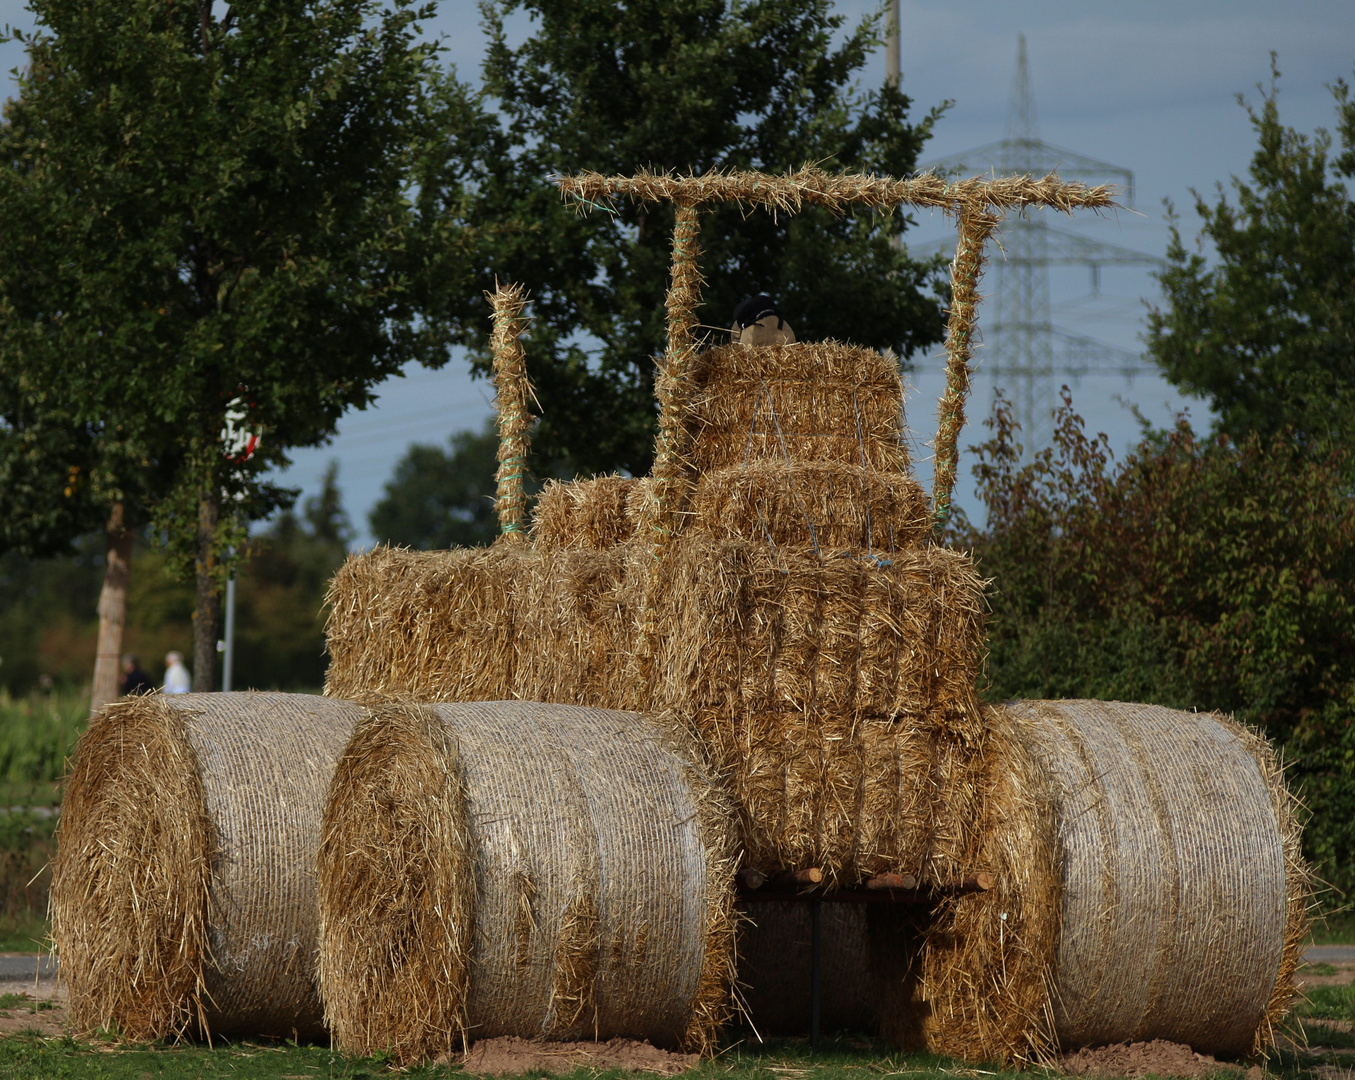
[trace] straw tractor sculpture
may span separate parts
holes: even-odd
[[[823,1023],[880,1030],[896,1044],[980,1060],[1032,1063],[1079,1046],[1163,1037],[1225,1055],[1263,1054],[1292,998],[1308,892],[1293,809],[1271,748],[1225,717],[1103,702],[979,703],[985,587],[969,557],[934,542],[951,506],[986,242],[1008,212],[1109,208],[1112,192],[1048,178],[898,180],[806,170],[782,176],[751,173],[566,177],[559,187],[585,211],[623,197],[676,204],[667,342],[656,385],[660,412],[652,475],[548,484],[529,523],[523,485],[531,420],[523,347],[526,295],[514,285],[493,293],[500,538],[489,548],[426,553],[382,548],[350,558],[331,583],[327,695],[213,695],[119,703],[96,717],[74,756],[54,880],[54,933],[78,1028],[115,1024],[135,1038],[218,1032],[330,1033],[341,1049],[424,1061],[493,1034],[576,1039],[626,1036],[707,1052],[738,1013],[757,1030],[814,1034]],[[806,207],[938,207],[957,221],[943,395],[930,498],[911,472],[898,363],[871,350],[836,342],[700,347],[700,209],[720,200],[785,215]],[[287,760],[281,772],[258,766],[259,754]]]

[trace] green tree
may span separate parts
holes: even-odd
[[[493,541],[498,531],[494,507],[498,441],[492,420],[479,432],[465,431],[452,435],[447,449],[434,445],[412,444],[397,464],[391,479],[385,485],[383,497],[368,514],[371,531],[379,540],[423,550],[486,545]]]
[[[1252,432],[1268,435],[1291,428],[1302,441],[1348,438],[1355,433],[1355,208],[1344,180],[1355,178],[1355,105],[1343,80],[1334,85],[1341,153],[1333,158],[1331,136],[1320,128],[1311,137],[1281,124],[1277,99],[1278,73],[1272,56],[1272,81],[1258,108],[1244,104],[1259,141],[1246,180],[1232,179],[1234,202],[1230,202],[1221,184],[1213,204],[1195,192],[1195,210],[1204,223],[1198,252],[1187,252],[1173,214],[1167,267],[1159,274],[1166,305],[1150,311],[1148,345],[1168,379],[1189,393],[1205,398],[1218,415],[1218,428],[1240,438]]]
[[[322,443],[346,408],[368,404],[372,386],[412,359],[441,364],[469,269],[455,216],[458,133],[480,130],[462,87],[434,70],[434,48],[417,40],[416,20],[429,12],[405,0],[290,0],[220,9],[210,0],[32,0],[39,31],[24,39],[29,61],[0,130],[0,362],[6,399],[23,402],[34,431],[66,423],[80,452],[99,446],[101,501],[147,508],[155,533],[168,536],[173,563],[195,577],[195,689],[213,688],[225,551],[241,542],[246,524],[290,499],[263,477],[293,447]],[[42,475],[31,519],[61,515],[71,456],[43,450],[30,465]],[[253,457],[223,452],[222,432],[232,411],[239,425],[264,437]],[[72,513],[56,532],[84,527]],[[17,408],[0,408],[10,428]]]
[[[698,172],[734,168],[780,171],[814,161],[825,167],[909,174],[938,114],[908,123],[909,99],[892,86],[862,94],[853,83],[877,41],[878,17],[868,18],[833,45],[843,22],[828,0],[492,0],[483,6],[491,39],[484,68],[487,88],[502,117],[503,129],[485,144],[484,178],[467,212],[493,233],[490,269],[531,289],[533,325],[526,341],[528,365],[545,413],[534,443],[545,455],[571,458],[585,471],[649,469],[654,422],[653,359],[663,348],[672,207],[623,203],[582,216],[563,204],[549,177],[586,169],[629,174],[642,167]],[[937,261],[915,261],[897,244],[907,219],[807,212],[786,220],[724,208],[703,214],[704,323],[726,327],[741,296],[762,290],[773,294],[801,338],[832,336],[907,354],[940,340],[943,329]],[[532,35],[516,50],[508,46],[503,19],[514,12],[532,17]],[[487,323],[470,328],[485,371]]]

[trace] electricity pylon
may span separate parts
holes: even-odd
[[[1044,210],[1004,222],[998,238],[1003,250],[994,252],[989,272],[994,296],[987,318],[981,318],[985,345],[979,372],[990,376],[1011,400],[1028,455],[1051,442],[1056,374],[1077,378],[1089,374],[1119,374],[1128,378],[1155,370],[1139,355],[1054,326],[1051,321],[1048,270],[1050,265],[1083,265],[1090,269],[1093,294],[1098,292],[1102,265],[1161,265],[1156,257],[1049,226]],[[1130,170],[1046,143],[1039,138],[1034,99],[1030,85],[1024,34],[1018,37],[1017,65],[1004,140],[928,163],[923,167],[945,174],[1043,175],[1055,171],[1061,178],[1122,185],[1127,203],[1132,202],[1133,176]]]

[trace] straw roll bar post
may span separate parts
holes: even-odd
[[[521,336],[529,323],[523,314],[528,296],[521,284],[496,285],[496,291],[485,294],[492,307],[493,326],[491,344],[499,442],[495,508],[499,524],[501,541],[511,543],[526,542],[526,500],[524,482],[532,418],[527,407],[527,398],[534,395],[527,374]]]

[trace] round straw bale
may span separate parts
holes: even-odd
[[[98,712],[76,747],[64,796],[52,885],[53,936],[70,997],[70,1023],[80,1032],[109,1027],[136,1041],[178,1037],[188,1032],[312,1037],[322,1032],[322,1013],[313,977],[316,926],[315,863],[324,799],[335,763],[360,712],[351,702],[274,692],[132,697]]]
[[[897,1042],[974,1060],[1039,1061],[1058,1048],[1158,1039],[1187,1043],[1200,1052],[1230,1055],[1261,1052],[1271,1043],[1273,1024],[1288,1008],[1305,918],[1308,875],[1299,852],[1297,822],[1276,761],[1265,741],[1223,716],[1175,711],[1157,706],[1087,701],[1019,702],[987,710],[973,845],[965,863],[995,874],[993,890],[946,899],[939,905],[923,941],[916,984],[886,986],[884,1031]],[[874,962],[900,967],[908,957],[876,955]]]
[[[1306,918],[1309,877],[1299,849],[1299,826],[1275,756],[1264,739],[1223,715],[1188,713],[1155,706],[1089,701],[1015,702],[1009,710],[1028,725],[1029,744],[1041,759],[1053,784],[1064,885],[1052,1007],[1059,1044],[1065,1048],[1158,1038],[1189,1044],[1198,1052],[1232,1055],[1263,1052],[1273,1040],[1272,1026],[1289,1008]]]
[[[557,1039],[643,1037],[658,1045],[707,1050],[726,1017],[733,972],[732,858],[728,806],[707,780],[695,746],[669,721],[637,714],[526,702],[375,706],[358,726],[337,770],[326,811],[320,858],[320,985],[336,1046],[347,1052],[391,1051],[402,1062],[451,1053],[471,1039],[508,1035]]]

